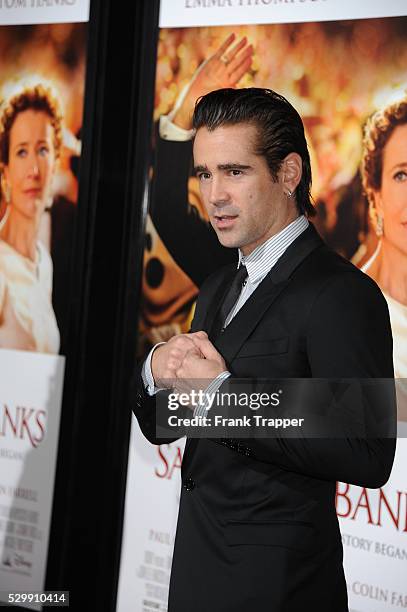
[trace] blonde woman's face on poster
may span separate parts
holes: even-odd
[[[379,214],[383,217],[385,241],[407,255],[407,124],[395,128],[384,149],[382,171],[382,182],[380,191],[375,194],[376,207]]]
[[[50,118],[44,111],[35,111],[30,109],[19,113],[14,121],[10,131],[9,146],[9,159],[8,164],[5,168],[5,177],[8,183],[10,191],[10,204],[22,215],[27,218],[34,218],[43,212],[48,198],[51,194],[51,185],[54,172],[56,159],[53,139],[54,131]]]

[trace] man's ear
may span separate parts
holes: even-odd
[[[294,193],[301,179],[302,175],[302,159],[298,153],[293,152],[288,154],[283,161],[281,168],[281,173],[284,192],[288,195]]]

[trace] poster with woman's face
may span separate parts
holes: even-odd
[[[48,25],[0,26],[0,52],[2,59],[0,69],[0,348],[52,354],[64,354],[68,326],[69,298],[73,243],[78,193],[78,179],[85,80],[86,23],[63,23]]]

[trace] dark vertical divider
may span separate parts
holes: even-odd
[[[114,611],[119,568],[130,421],[128,386],[134,364],[145,216],[147,205],[148,173],[149,168],[159,1],[119,3],[114,0],[92,0],[89,26],[88,53],[79,202],[75,257],[72,263],[73,289],[70,307],[70,323],[60,440],[46,583],[46,588],[70,590],[72,609]]]

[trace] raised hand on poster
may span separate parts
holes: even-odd
[[[213,90],[228,87],[235,87],[239,81],[250,68],[252,63],[253,53],[253,46],[247,44],[247,38],[245,37],[232,46],[231,46],[235,39],[235,34],[231,33],[214,54],[204,61],[197,69],[192,78],[188,89],[184,95],[182,101],[173,118],[173,123],[184,129],[191,129],[191,124],[192,116],[196,100],[201,96]]]

